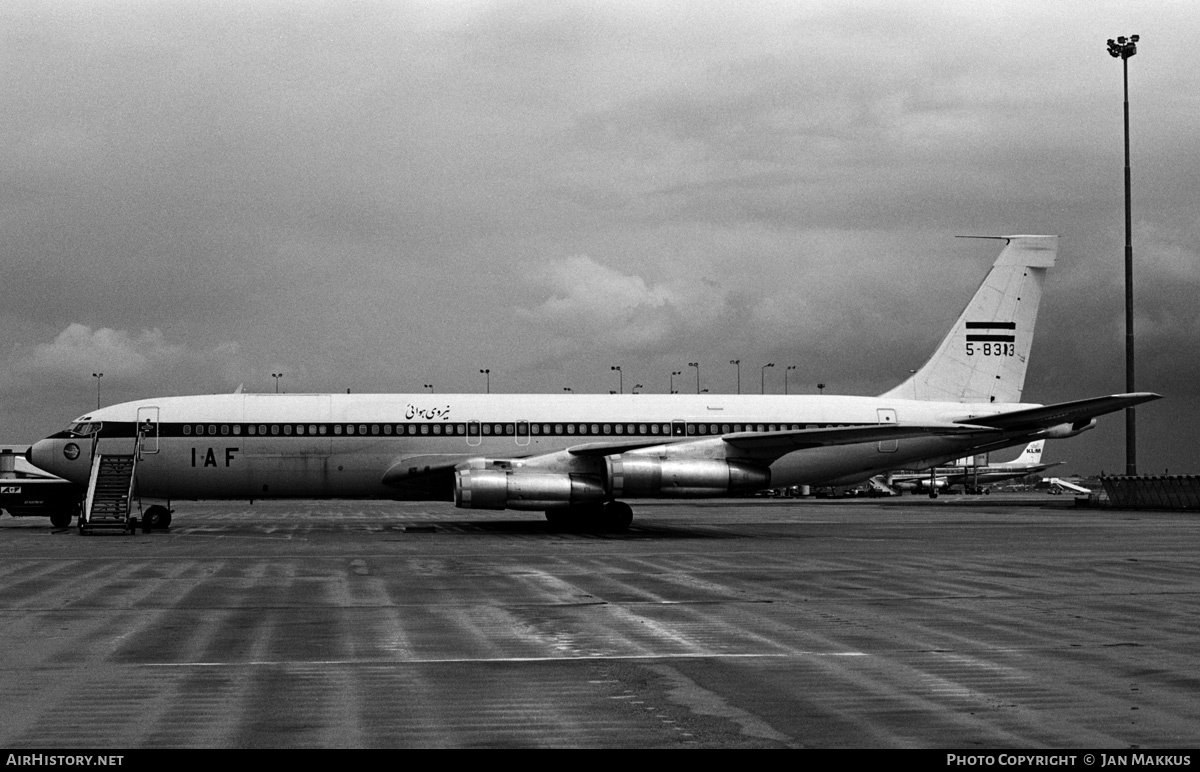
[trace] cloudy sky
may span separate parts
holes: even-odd
[[[286,391],[482,391],[487,367],[494,392],[607,392],[619,383],[651,392],[694,388],[697,360],[704,389],[733,393],[740,358],[743,389],[768,391],[798,393],[876,394],[889,388],[926,359],[996,257],[994,243],[954,239],[955,234],[1059,233],[1059,263],[1047,282],[1024,398],[1048,403],[1124,391],[1122,65],[1104,50],[1107,37],[1142,35],[1131,69],[1138,387],[1166,397],[1139,410],[1139,471],[1198,472],[1200,213],[1200,11],[1192,0],[949,2],[600,2],[374,2],[143,0],[14,0],[1,5],[0,314],[8,340],[0,355],[0,442],[25,443],[50,433],[95,405],[97,378],[104,403],[164,395],[274,389],[273,371]],[[1124,471],[1124,421],[1118,414],[1094,431],[1046,450],[1070,472]]]

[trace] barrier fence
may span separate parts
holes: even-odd
[[[1200,509],[1200,476],[1194,475],[1158,476],[1103,476],[1101,481],[1110,505],[1115,508],[1178,509],[1187,510]]]

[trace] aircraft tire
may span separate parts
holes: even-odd
[[[624,530],[632,519],[632,510],[622,502],[609,502],[604,504],[589,503],[573,506],[566,509],[549,510],[544,514],[554,530],[566,532],[600,532]]]
[[[545,515],[552,529],[557,532],[576,532],[588,529],[594,520],[594,515],[587,507],[571,507],[566,509],[546,510]]]
[[[73,512],[69,509],[54,510],[50,515],[50,521],[53,527],[58,528],[69,528],[73,517]]]
[[[146,530],[155,529],[160,529],[164,530],[169,528],[172,519],[170,509],[164,506],[158,505],[153,505],[147,508],[143,519],[146,526]]]
[[[604,505],[603,519],[606,529],[615,532],[625,532],[631,524],[633,519],[632,509],[628,504],[618,501],[611,501]]]

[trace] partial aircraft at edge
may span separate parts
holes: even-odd
[[[926,468],[962,457],[1043,439],[1072,437],[1094,426],[1096,417],[1159,397],[1149,393],[1111,395],[1048,406],[1020,402],[1044,279],[1057,254],[1057,236],[999,236],[1007,243],[978,290],[929,361],[902,384],[878,397],[816,395],[332,394],[234,394],[146,399],[98,409],[75,419],[70,428],[36,443],[27,454],[32,464],[88,488],[79,519],[80,532],[107,525],[133,529],[132,500],[158,501],[142,515],[142,529],[170,524],[172,502],[182,499],[361,498],[452,501],[460,508],[541,511],[555,524],[621,530],[633,520],[626,498],[724,497],[771,487],[850,485],[896,468]]]

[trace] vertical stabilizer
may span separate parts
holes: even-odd
[[[1016,466],[1032,466],[1040,464],[1044,444],[1044,440],[1038,440],[1028,444],[1020,455],[1012,464]]]
[[[1042,235],[997,236],[1008,243],[983,282],[931,359],[905,382],[881,396],[885,397],[931,401],[984,402],[1012,403],[1020,402],[1046,270],[1055,264],[1058,237]]]

